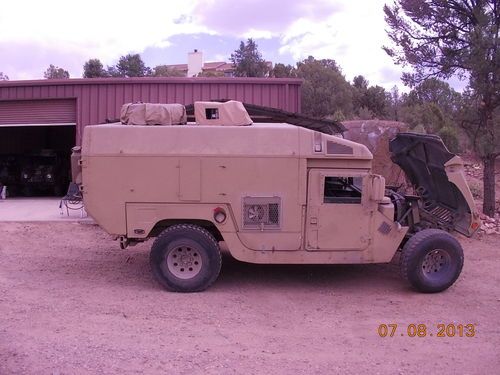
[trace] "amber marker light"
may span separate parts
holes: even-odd
[[[475,231],[476,230],[479,228],[479,223],[477,222],[473,222],[471,225],[471,229]]]

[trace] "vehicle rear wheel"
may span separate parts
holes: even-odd
[[[160,234],[154,242],[151,249],[150,262],[153,273],[162,286],[171,291],[180,292],[194,292],[201,291],[209,287],[218,277],[221,267],[221,255],[219,246],[213,235],[203,228],[190,224],[180,224],[169,227]]]
[[[448,233],[441,230],[433,229],[425,229],[413,235],[407,242],[403,248],[400,260],[401,274],[414,288],[421,292],[428,293],[440,292],[447,289],[456,281],[460,274],[463,266],[464,259],[462,247],[456,239]]]

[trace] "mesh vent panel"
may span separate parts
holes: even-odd
[[[280,227],[281,207],[281,201],[280,197],[243,197],[243,228],[248,229],[277,229]]]
[[[391,227],[388,223],[384,222],[379,226],[378,231],[381,233],[385,235],[389,234],[392,228]]]

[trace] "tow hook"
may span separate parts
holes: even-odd
[[[129,244],[129,239],[125,236],[120,236],[119,239],[120,248],[123,250],[127,248]]]

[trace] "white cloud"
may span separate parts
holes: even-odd
[[[359,2],[345,2],[342,10],[332,14],[322,22],[314,22],[305,18],[298,19],[294,22],[283,32],[281,53],[291,53],[296,60],[301,60],[311,55],[317,58],[330,58],[336,60],[349,80],[359,74],[363,75],[373,84],[382,85],[388,89],[396,84],[400,84],[399,77],[401,69],[394,66],[392,61],[380,47],[389,42],[385,32],[385,24],[383,10],[384,0],[374,0],[363,3],[362,7]]]
[[[222,54],[216,54],[213,59],[215,61],[225,61],[227,60],[227,56]]]
[[[149,46],[165,47],[169,45],[168,38],[175,34],[208,32],[205,27],[195,25],[186,18],[183,23],[178,22],[179,16],[191,13],[195,4],[194,0],[174,1],[115,1],[87,0],[83,2],[71,2],[59,0],[50,1],[33,1],[29,2],[11,1],[3,3],[0,15],[0,45],[36,45],[40,50],[63,51],[67,55],[78,56],[79,66],[67,66],[72,70],[80,70],[84,60],[97,56],[105,64],[111,64],[121,55],[131,52],[140,52]],[[2,54],[2,64],[7,65],[14,58]],[[30,75],[25,71],[10,75],[13,79]],[[14,55],[17,51],[11,51]]]
[[[400,70],[381,49],[382,45],[388,42],[382,8],[385,0],[356,1],[342,0],[316,0],[304,1],[274,0],[200,0],[164,1],[144,0],[140,2],[128,0],[120,1],[87,0],[83,2],[57,0],[35,1],[9,1],[2,5],[0,16],[0,70],[9,75],[11,79],[32,78],[41,78],[44,69],[51,63],[68,69],[73,77],[80,77],[83,63],[90,58],[98,58],[106,65],[112,65],[119,56],[129,53],[140,53],[149,47],[165,48],[173,45],[170,37],[185,33],[200,38],[200,48],[203,48],[203,34],[219,35],[221,39],[228,37],[264,39],[278,38],[281,44],[280,53],[293,56],[296,61],[312,56],[335,59],[349,79],[361,73],[373,84],[383,84],[387,89],[399,81],[397,77]],[[216,53],[225,56],[228,47],[221,42]]]
[[[166,40],[162,40],[162,41],[155,42],[153,46],[159,48],[166,48],[171,46],[173,44],[170,41]]]
[[[389,89],[396,84],[401,85],[399,78],[401,71],[400,67],[395,67],[392,61],[380,47],[389,43],[385,30],[383,7],[386,0],[355,1],[343,0],[329,0],[291,1],[279,0],[275,1],[261,0],[219,0],[199,2],[193,9],[193,18],[199,23],[219,34],[230,33],[241,38],[268,39],[278,36],[282,44],[279,50],[281,55],[290,54],[297,62],[311,55],[317,58],[328,58],[336,60],[349,80],[362,73],[372,84],[379,84]]]
[[[176,6],[173,10],[173,2],[143,1],[139,3],[135,1],[110,1],[88,0],[79,3],[57,0],[44,2],[38,1],[30,2],[28,12],[23,2],[9,2],[2,5],[2,13],[10,15],[4,18],[0,24],[0,41],[5,42],[36,41],[42,44],[64,43],[66,47],[77,44],[77,48],[97,48],[102,56],[112,56],[117,52],[142,50],[144,46],[162,42],[167,36],[187,32],[200,32],[201,28],[196,29],[192,24],[188,31],[185,24],[175,24],[175,18],[184,13],[192,11],[193,1],[175,2]]]
[[[257,39],[269,39],[273,38],[274,34],[270,31],[266,30],[257,30],[252,28],[242,34],[242,37],[246,39],[250,38]]]
[[[297,18],[302,17],[316,21],[320,21],[333,11],[340,9],[339,1],[325,0],[294,1],[286,0],[216,0],[201,0],[193,9],[193,16],[197,23],[201,24],[218,33],[229,33],[234,36],[243,37],[251,36],[258,39],[262,34],[266,38],[273,36],[279,36],[285,28]],[[249,34],[252,30],[256,34]]]

